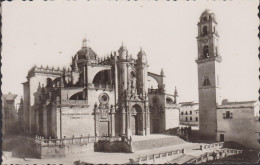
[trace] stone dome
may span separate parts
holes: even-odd
[[[214,16],[214,14],[211,10],[207,9],[201,14],[201,18],[202,16],[211,15],[213,14]]]
[[[77,53],[75,56],[77,56],[77,59],[86,59],[95,60],[97,58],[97,54],[89,47],[82,47]]]
[[[216,22],[215,15],[211,10],[207,9],[201,14],[200,19],[202,21],[209,21],[207,20],[212,21]]]

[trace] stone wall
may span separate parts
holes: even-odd
[[[94,118],[93,109],[89,107],[88,108],[84,107],[85,108],[77,107],[71,107],[73,108],[67,107],[62,107],[61,113],[62,111],[61,120],[61,125],[62,133],[62,137],[66,136],[68,138],[74,137],[72,136],[78,137],[82,135],[85,136],[89,136],[87,135],[93,136],[95,135]],[[60,116],[59,107],[57,110],[57,127],[59,128],[57,133],[59,139],[60,123]]]
[[[165,109],[166,125],[166,130],[173,128],[179,127],[179,109],[177,108],[169,108]]]
[[[103,141],[99,141],[96,143],[95,143],[94,147],[94,151],[99,152],[119,152],[130,153],[131,151],[131,147],[126,143],[122,141],[118,141],[110,142],[105,140]]]

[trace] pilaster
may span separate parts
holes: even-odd
[[[47,108],[48,107],[44,106],[43,113],[43,133],[44,137],[48,138],[47,137],[48,133],[47,128],[47,121],[48,123],[47,118]]]

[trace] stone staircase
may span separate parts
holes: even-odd
[[[145,139],[137,141],[133,141],[133,143],[134,151],[147,150],[157,148],[170,146],[179,144],[186,143],[185,141],[177,136],[166,136],[164,137],[160,137],[153,139]]]

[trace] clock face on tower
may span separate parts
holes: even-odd
[[[208,44],[208,40],[206,39],[205,38],[202,42],[203,46],[204,45]]]

